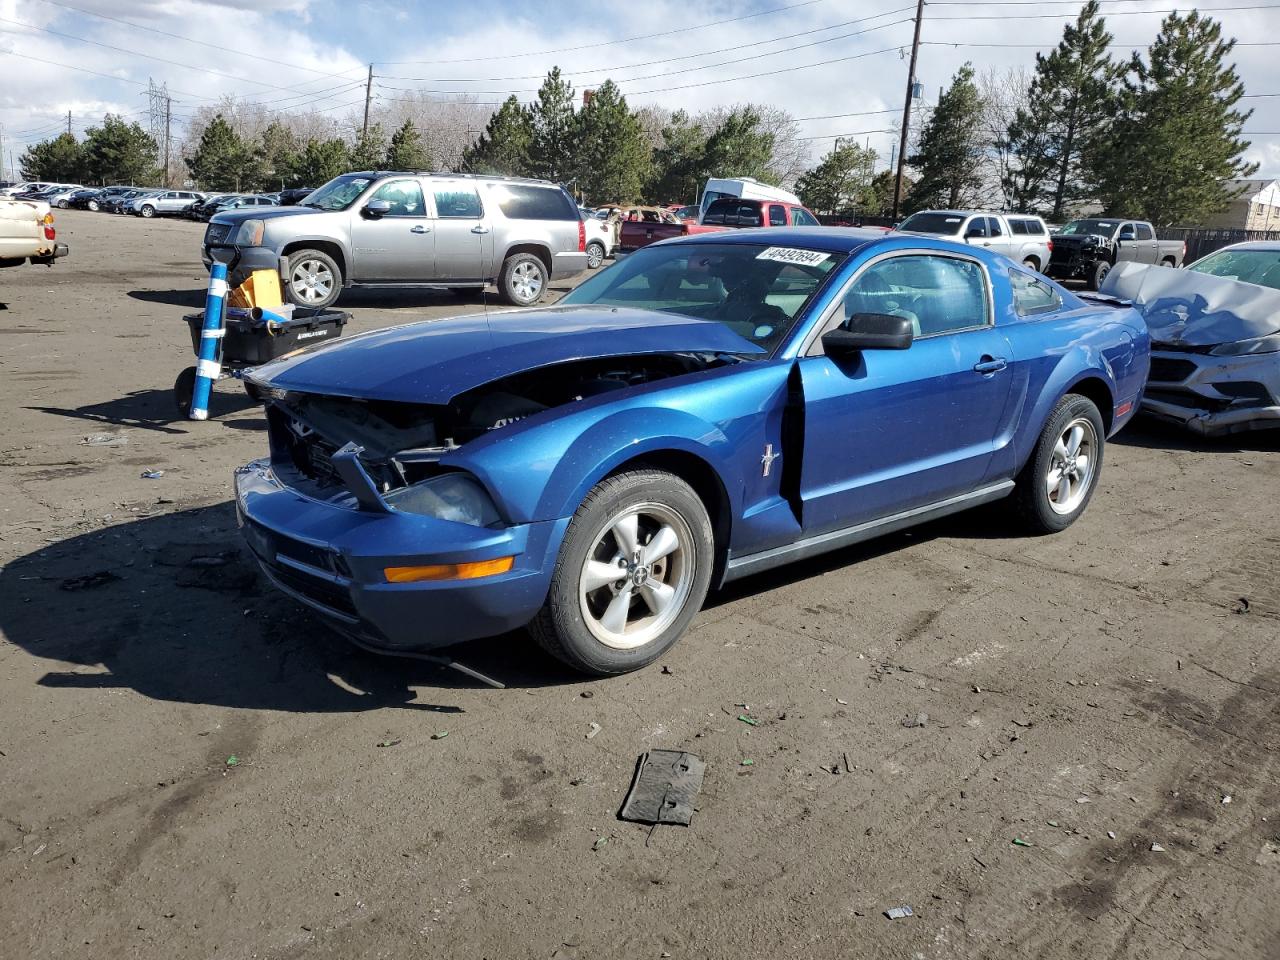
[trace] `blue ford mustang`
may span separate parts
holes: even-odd
[[[1105,441],[1133,415],[1148,373],[1150,343],[1142,319],[1126,306],[1089,302],[1011,261],[983,250],[921,237],[834,229],[770,229],[711,234],[652,245],[586,281],[556,306],[396,326],[304,352],[257,369],[249,388],[266,403],[271,455],[237,471],[237,504],[244,535],[271,581],[361,644],[391,651],[419,651],[527,626],[544,648],[579,670],[604,676],[653,661],[681,635],[713,585],[1007,496],[1025,528],[1043,533],[1064,529],[1082,513],[1098,483]]]

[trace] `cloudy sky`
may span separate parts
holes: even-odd
[[[388,102],[409,89],[464,93],[498,102],[510,92],[529,100],[547,68],[558,63],[579,90],[613,77],[634,105],[652,103],[692,110],[747,101],[777,104],[797,117],[818,158],[839,134],[869,139],[887,161],[896,116],[901,108],[914,5],[905,0],[710,0],[695,5],[677,0],[595,0],[591,4],[532,0],[421,0],[411,3],[311,0],[0,0],[0,107],[5,167],[31,143],[65,129],[68,111],[77,134],[111,110],[146,123],[147,81],[167,82],[177,123],[216,97],[231,94],[280,109],[296,106],[331,111],[337,118],[356,113],[363,102],[365,71],[373,61],[376,97]],[[978,69],[1031,66],[1035,49],[1051,47],[1079,8],[1079,0],[937,0],[926,7],[918,74],[930,103],[960,64],[971,60]],[[1249,156],[1261,164],[1260,175],[1280,175],[1280,0],[1207,0],[1198,8],[1223,20],[1225,35],[1240,38],[1234,59],[1255,111],[1245,130],[1257,132]],[[1150,43],[1171,0],[1103,0],[1118,57]]]

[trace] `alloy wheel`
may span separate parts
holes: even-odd
[[[682,516],[671,508],[659,503],[644,503],[627,508],[598,531],[579,576],[580,609],[587,629],[599,642],[614,649],[629,650],[645,645],[661,635],[683,611],[695,579],[696,565],[692,531]]]
[[[524,303],[534,303],[542,292],[543,285],[542,272],[538,265],[530,261],[526,261],[518,264],[512,272],[512,286],[518,298]]]
[[[328,266],[319,260],[308,258],[293,265],[291,273],[291,287],[300,298],[308,303],[321,303],[329,297],[334,285],[334,277]]]
[[[1079,417],[1068,423],[1060,435],[1051,455],[1045,483],[1050,508],[1057,514],[1069,514],[1077,509],[1089,492],[1096,474],[1096,453],[1098,441],[1094,426],[1087,418]]]

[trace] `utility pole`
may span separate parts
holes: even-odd
[[[917,57],[919,48],[924,4],[924,0],[917,0],[917,6],[904,105],[897,160],[892,210],[892,219],[896,221],[899,213],[912,102],[915,86]]]
[[[69,136],[72,135],[72,113],[69,109],[67,115],[67,132]]]
[[[368,135],[369,117],[372,93],[373,65],[371,62],[368,68],[368,75],[366,89],[366,97],[364,106],[364,110],[362,132],[362,138]]]
[[[165,121],[164,160],[164,183],[166,187],[171,186],[170,175],[170,144],[171,122],[171,97],[166,95]]]

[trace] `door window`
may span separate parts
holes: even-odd
[[[820,226],[819,221],[802,208],[796,207],[792,208],[793,223],[797,225],[810,226]]]
[[[986,218],[982,217],[975,217],[969,221],[963,235],[966,237],[986,237],[989,235],[986,225]]]
[[[1010,275],[1015,311],[1019,317],[1026,317],[1055,311],[1061,307],[1061,300],[1058,294],[1047,284],[1027,274],[1017,270],[1011,270]]]
[[[987,220],[989,236],[994,237],[998,237],[1003,235],[1003,231],[999,219],[992,217],[988,217]]]
[[[988,325],[989,313],[985,276],[980,266],[971,260],[931,255],[908,255],[884,260],[869,266],[853,283],[846,296],[844,306],[845,320],[857,313],[886,314],[910,319],[916,337],[928,337]]]
[[[1137,223],[1135,226],[1137,240],[1150,240],[1154,239],[1152,228],[1147,223]]]
[[[437,216],[442,219],[478,219],[482,217],[483,210],[479,195],[473,188],[459,186],[437,187],[434,194]]]
[[[770,226],[782,226],[787,225],[786,212],[783,206],[775,204],[769,206],[769,222]]]
[[[421,217],[425,215],[425,206],[421,187],[416,180],[394,180],[383,184],[369,199],[385,201],[390,204],[390,209],[384,217]]]

